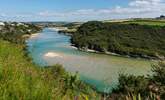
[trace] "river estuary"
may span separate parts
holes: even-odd
[[[37,34],[33,36],[27,41],[28,49],[35,63],[36,63],[43,66],[45,65],[49,65],[62,64],[67,71],[73,73],[78,72],[81,80],[95,87],[98,91],[103,92],[108,92],[112,90],[112,88],[116,86],[118,82],[118,74],[120,73],[124,73],[138,75],[146,75],[150,73],[151,65],[151,61],[143,59],[137,59],[133,58],[121,57],[117,56],[100,54],[83,52],[78,50],[75,48],[71,46],[70,39],[72,37],[61,34],[60,34],[54,29],[49,28],[45,28],[42,32]]]

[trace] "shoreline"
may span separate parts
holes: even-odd
[[[75,46],[73,45],[75,44],[71,44],[71,47],[74,48],[75,48],[80,51],[89,53],[93,53],[100,54],[109,55],[121,57],[132,58],[136,59],[140,59],[153,60],[164,60],[164,58],[160,58],[147,56],[145,57],[141,57],[137,55],[123,55],[113,52],[102,52],[92,49],[87,49],[79,48]]]
[[[29,39],[30,38],[35,38],[41,33],[38,32],[36,33],[26,34],[21,37],[26,39],[25,40],[25,41]]]
[[[40,34],[38,33],[35,33],[31,34],[29,38],[35,38]]]
[[[51,58],[49,59],[54,58],[63,58],[63,56],[57,53],[53,52],[52,53],[51,51],[46,53],[42,56],[44,57]],[[84,84],[88,86],[94,91],[98,94],[102,95],[104,94],[108,94],[111,92],[108,93],[102,92],[98,90],[97,89],[97,88],[92,85],[88,83],[83,81],[84,80],[80,80],[78,81],[82,81]],[[26,54],[25,58],[26,57],[32,61],[34,65],[38,65],[34,62],[33,61],[33,60],[31,56],[29,56],[30,52],[27,51],[27,47],[26,46],[25,54]],[[39,33],[34,33],[30,35],[29,36],[27,39],[26,37],[26,41],[31,38],[33,38],[39,35]],[[72,46],[72,48],[74,48],[78,50],[77,47]],[[27,45],[25,42],[24,46],[25,45],[28,46]],[[39,66],[41,65],[37,66],[37,67],[41,67]],[[68,72],[67,70],[66,72]]]
[[[102,52],[92,49],[85,49],[76,47],[71,41],[70,43],[72,44],[70,46],[73,48],[83,52],[91,53],[102,54],[116,56],[121,57],[132,58],[139,59],[154,60],[162,60],[160,61],[165,60],[165,58],[163,57],[152,57],[145,55],[141,56],[137,55],[124,55],[113,52],[105,51],[107,52]],[[64,29],[61,29],[57,27],[58,28],[51,27],[49,28],[47,28],[53,30],[59,33],[60,34],[67,35],[65,36],[70,36],[71,38],[71,34],[67,33],[60,33],[59,31]],[[33,33],[35,34],[31,34],[29,38],[35,38],[40,34],[38,33]]]
[[[165,60],[165,57],[157,56],[159,57],[153,57],[146,55],[138,56],[140,55],[123,55],[118,53],[106,51],[107,52],[102,52],[92,49],[87,49],[89,48],[85,49],[76,47],[71,41],[70,44],[71,42],[71,47],[74,48],[75,48],[80,51],[91,53],[102,54],[116,56],[121,57],[132,58],[139,59],[154,60],[162,60],[160,61]],[[60,31],[56,31],[60,34],[63,34],[67,36],[72,36],[72,34],[65,32],[63,32],[59,30]]]
[[[84,49],[80,50],[80,49],[73,45],[72,44],[70,45],[73,48],[77,49],[77,50],[84,51],[84,52],[88,52],[88,53],[107,54],[107,55],[114,55],[115,56],[125,57],[126,56],[120,55],[115,53],[111,53],[111,52],[106,52],[107,53],[99,52],[95,50],[92,50],[92,49],[83,50]],[[58,55],[58,53],[55,52],[55,53],[52,53],[50,50],[51,53],[47,52],[46,54],[48,55],[46,57],[49,57],[49,58],[55,57],[55,58],[58,57],[59,58],[59,56],[61,56],[61,55]],[[100,92],[96,88],[93,88],[94,91],[96,91],[97,93],[99,93],[99,94],[106,94],[104,92]],[[91,85],[83,81],[85,83],[90,86]],[[39,34],[39,33],[35,33],[35,34]],[[37,36],[37,35],[34,35],[34,36]],[[129,57],[126,57],[129,58]],[[71,43],[71,42],[70,42]],[[60,57],[61,58],[61,57]]]

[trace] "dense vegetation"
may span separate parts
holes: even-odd
[[[77,74],[73,75],[65,71],[61,65],[48,66],[44,68],[34,64],[31,59],[27,55],[25,48],[24,40],[25,40],[23,36],[27,34],[32,34],[27,31],[32,30],[37,33],[38,27],[32,27],[35,29],[27,28],[23,29],[19,27],[18,29],[10,25],[10,29],[6,30],[5,26],[1,29],[0,38],[0,100],[101,100],[97,93],[91,89],[91,87],[79,80]],[[102,96],[102,99],[107,100],[160,100],[165,98],[165,63],[161,62],[158,66],[153,66],[153,75],[148,77],[142,76],[125,75],[123,74],[120,75],[118,88],[113,90],[113,94],[107,94]],[[17,31],[13,34],[9,32]],[[159,30],[163,27],[158,27]],[[9,31],[11,28],[14,31]],[[102,36],[98,33],[99,36]],[[80,32],[81,26],[79,30]],[[96,39],[97,37],[93,38]],[[129,26],[132,27],[132,25]]]
[[[140,57],[151,58],[164,58],[165,54],[165,26],[161,26],[143,25],[135,24],[115,23],[104,23],[96,21],[91,21],[93,22],[88,22],[79,27],[78,31],[73,35],[71,40],[74,45],[75,43],[75,46],[81,49],[93,49],[97,51],[104,52],[111,52],[123,55],[127,55],[135,57],[140,56]]]
[[[62,25],[61,27],[67,27],[67,29],[57,31],[60,33],[64,33],[68,35],[72,35],[73,34],[77,31],[78,27],[79,27],[83,24],[81,23],[77,23],[79,22],[76,23],[75,21],[74,23],[70,23]]]
[[[117,89],[114,89],[113,93],[111,94],[111,98],[113,98],[113,100],[164,100],[165,96],[165,72],[165,62],[160,62],[159,65],[154,65],[152,69],[153,75],[151,76],[146,77],[142,76],[138,76],[128,75],[121,74],[119,80],[119,84]]]
[[[91,88],[85,84],[78,80],[77,76],[75,75],[71,75],[64,70],[61,65],[57,65],[45,68],[42,68],[33,64],[29,58],[25,57],[24,52],[22,46],[13,44],[5,41],[0,40],[0,99],[3,100],[21,100],[19,99],[26,100],[59,100],[64,99],[64,100],[68,99],[73,100],[75,97],[83,99],[87,98],[91,98],[96,96],[95,92],[93,92]]]
[[[1,39],[16,43],[22,44],[24,43],[26,38],[22,36],[26,35],[30,35],[37,32],[41,30],[40,28],[32,24],[25,24],[21,23],[21,24],[13,22],[14,23],[8,23],[6,21],[4,26],[1,26],[0,33],[0,37]]]
[[[14,27],[18,27],[16,26],[10,26],[9,28],[14,30],[10,31],[5,29],[7,28],[3,28],[3,30],[1,30],[0,41],[0,100],[75,100],[73,99],[78,100],[76,99],[82,100],[86,100],[94,98],[97,98],[97,94],[91,89],[92,88],[81,81],[80,81],[77,75],[78,74],[73,75],[69,73],[68,73],[63,69],[61,65],[57,65],[45,67],[44,68],[36,65],[32,63],[32,61],[26,54],[24,40],[22,36],[26,34],[27,30],[25,28],[25,30],[19,27],[18,29]],[[13,33],[11,32],[16,31]]]

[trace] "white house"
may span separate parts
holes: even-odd
[[[1,31],[4,25],[5,27],[5,23],[4,22],[0,22],[0,29]]]
[[[4,22],[0,22],[0,26],[5,26]]]

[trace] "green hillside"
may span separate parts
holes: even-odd
[[[136,24],[145,25],[158,26],[165,26],[165,20],[134,20],[132,21],[126,21],[121,23],[126,24]]]
[[[34,64],[31,59],[28,55],[24,41],[25,40],[22,36],[28,34],[26,29],[26,27],[24,31],[19,31],[24,28],[24,26],[18,27],[20,28],[15,28],[15,26],[10,26],[8,30],[4,27],[0,34],[0,100],[74,100],[72,99],[77,98],[80,100],[90,100],[94,98],[96,99],[97,94],[92,88],[81,81],[79,79],[76,73],[75,75],[69,73],[65,71],[61,65],[48,66],[43,68]],[[34,30],[33,31],[37,30],[33,26]]]
[[[57,65],[50,67],[46,68],[42,68],[33,64],[30,59],[30,58],[26,57],[22,46],[20,45],[13,44],[6,41],[0,40],[0,99],[3,100],[18,100],[22,99],[23,100],[59,100],[64,99],[64,100],[68,99],[73,100],[76,96],[83,99],[86,98],[93,98],[97,95],[96,94],[92,89],[80,81],[76,77],[78,76],[71,75],[64,70],[61,65]]]
[[[88,22],[82,25],[78,30],[72,37],[72,43],[75,44],[76,47],[83,49],[93,49],[97,51],[104,52],[111,52],[116,53],[122,55],[128,55],[134,57],[154,58],[164,58],[165,54],[165,27],[163,26],[156,26],[133,24],[113,23],[105,23],[94,21],[90,22]]]

